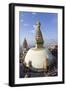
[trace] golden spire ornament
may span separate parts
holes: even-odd
[[[40,24],[41,25],[39,21],[37,22],[36,35],[36,48],[43,48],[43,44],[44,42],[40,28]]]

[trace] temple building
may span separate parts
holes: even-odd
[[[27,52],[28,50],[28,44],[26,38],[25,38],[23,42],[23,44],[21,48],[20,49],[20,62],[22,62],[22,64],[24,60]]]
[[[45,70],[45,71],[48,70],[48,67],[51,66],[53,64],[54,57],[52,54],[48,49],[44,47],[44,40],[43,39],[42,33],[40,29],[41,24],[40,23],[39,21],[38,21],[36,26],[38,27],[36,28],[36,35],[35,35],[35,47],[34,47],[28,50],[27,54],[26,54],[26,56],[25,56],[25,62],[27,67],[30,67],[30,64],[31,64],[31,65],[33,67],[34,70],[38,70],[39,71]],[[24,47],[27,47],[26,40],[24,42],[26,44]],[[29,64],[29,63],[31,63]]]
[[[23,42],[23,53],[26,53],[28,49],[28,44],[26,38],[25,38]]]

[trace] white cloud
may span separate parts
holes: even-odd
[[[33,25],[33,27],[34,29],[36,25]]]
[[[36,15],[36,12],[32,12],[33,15]]]
[[[24,26],[29,26],[29,24],[25,23],[24,22]]]
[[[30,33],[35,34],[35,30],[31,30]]]
[[[33,27],[35,31],[37,26],[35,25],[33,25],[33,26]]]
[[[34,30],[31,30],[28,32],[34,35],[35,34],[35,30],[33,29]]]

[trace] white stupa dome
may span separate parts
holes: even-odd
[[[29,68],[29,62],[31,61],[33,67],[39,69],[44,69],[42,68],[46,69],[47,68],[47,64],[48,66],[52,64],[53,62],[54,57],[53,56],[49,50],[45,48],[38,49],[36,48],[31,48],[26,55],[25,60],[26,63]]]
[[[37,69],[47,69],[47,67],[53,63],[54,57],[52,54],[47,48],[43,47],[43,43],[44,43],[41,31],[40,30],[40,23],[39,21],[37,25],[36,36],[36,47],[29,49],[29,50],[26,55],[25,58],[25,62],[28,67],[29,67],[29,62],[31,62],[32,66],[33,67]]]

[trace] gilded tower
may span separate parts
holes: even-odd
[[[43,48],[43,44],[44,42],[40,28],[40,24],[41,25],[39,21],[37,23],[36,36],[36,48]]]

